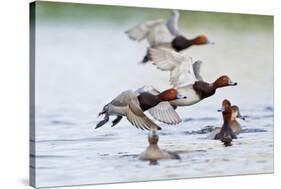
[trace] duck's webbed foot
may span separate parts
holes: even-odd
[[[95,128],[96,129],[102,126],[107,122],[109,121],[109,116],[107,115],[105,115],[104,119],[97,124]]]
[[[122,116],[117,116],[117,118],[112,121],[112,123],[111,127],[113,127],[118,123],[119,123],[122,118]]]

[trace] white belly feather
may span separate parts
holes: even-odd
[[[184,99],[180,99],[169,102],[173,105],[178,106],[187,106],[192,105],[200,101],[201,100],[199,96],[196,93],[193,88],[193,85],[188,85],[186,86],[185,86],[178,88],[177,89],[180,94],[185,96],[188,98]]]

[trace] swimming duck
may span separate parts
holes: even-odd
[[[235,119],[238,118],[244,120],[245,120],[245,117],[241,115],[240,111],[238,106],[235,105],[231,106],[232,112],[232,113],[230,125],[231,128],[236,135],[238,135],[241,131],[241,127],[240,123]]]
[[[236,135],[231,128],[231,122],[232,114],[232,110],[230,101],[229,101],[225,99],[222,104],[222,108],[219,110],[218,111],[222,112],[224,123],[223,121],[223,125],[220,131],[215,137],[216,140],[221,140],[224,144],[226,146],[231,146],[232,139],[237,139]]]
[[[203,35],[200,35],[192,39],[188,39],[183,35],[179,33],[178,27],[179,11],[175,10],[171,10],[171,16],[170,16],[167,21],[160,19],[148,21],[137,25],[129,29],[125,32],[131,40],[141,41],[145,39],[147,40],[150,47],[155,48],[163,47],[170,48],[178,52],[188,48],[194,45],[215,44],[209,41],[207,37]],[[144,58],[143,57],[142,63],[145,63],[151,60],[150,55],[148,50]]]
[[[245,120],[245,117],[241,115],[240,111],[238,106],[234,105],[231,106],[232,111],[231,118],[230,126],[235,135],[236,135],[240,134],[241,130],[241,126],[239,122],[238,122],[236,118],[238,118],[244,120]],[[206,137],[209,139],[215,139],[215,136],[221,131],[221,127],[214,127],[216,128],[211,127],[212,129],[211,128],[211,133]]]
[[[123,116],[127,117],[128,121],[137,128],[144,129],[148,129],[146,130],[153,129],[160,130],[161,128],[145,115],[144,111],[148,110],[161,102],[165,101],[169,101],[177,99],[182,99],[187,98],[176,91],[178,90],[172,88],[164,91],[158,94],[153,94],[153,90],[152,92],[145,91],[143,87],[135,91],[129,90],[125,91],[120,94],[109,103],[105,105],[99,115],[105,115],[104,119],[97,124],[96,129],[102,126],[109,121],[109,116],[118,116],[112,122],[112,127],[119,123]],[[181,120],[176,112],[171,108],[166,115],[167,117],[163,120],[159,117],[155,116],[159,119],[170,124],[178,124]]]
[[[140,160],[150,161],[150,164],[157,164],[157,161],[160,160],[176,159],[180,159],[180,157],[177,153],[163,150],[160,149],[157,144],[159,139],[159,137],[156,133],[155,130],[151,130],[149,136],[148,134],[148,139],[149,145],[146,149],[139,157]]]

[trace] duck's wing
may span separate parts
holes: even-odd
[[[193,63],[193,68],[194,74],[195,76],[198,81],[204,81],[202,76],[201,75],[200,71],[201,73],[201,67],[203,63],[202,61],[198,60]]]
[[[161,127],[160,127],[156,124],[150,119],[146,116],[140,107],[139,102],[137,98],[136,96],[136,98],[132,98],[128,106],[127,118],[129,122],[137,128],[151,130],[149,129],[157,130],[161,130]]]
[[[152,59],[154,65],[159,69],[163,71],[170,71],[170,82],[173,87],[178,87],[194,83],[197,79],[194,73],[193,62],[191,57],[183,53],[179,53],[167,48],[158,48],[156,49],[150,48],[149,52]]]
[[[111,101],[111,111],[115,112],[117,114],[126,115],[127,118],[129,122],[137,128],[141,129],[145,129],[150,130],[148,129],[153,129],[162,130],[160,129],[162,128],[157,125],[145,115],[140,106],[139,103],[136,93],[130,90],[126,91],[125,91],[118,95],[115,99]]]
[[[164,23],[160,23],[162,24],[158,24],[151,28],[151,29],[147,36],[147,40],[151,48],[152,47],[156,47],[164,45],[169,46],[174,37],[170,32],[168,29],[166,24]]]
[[[179,56],[173,56],[171,50],[167,48],[150,48],[149,51],[150,56],[153,62],[153,66],[154,65],[159,69],[163,71],[170,71],[174,69],[177,66],[178,62],[184,61],[183,60],[183,58]]]
[[[152,108],[151,107],[148,111],[151,115],[154,118],[159,121],[170,125],[174,125],[180,123],[182,120],[169,102],[161,102],[156,106]],[[160,91],[159,91],[152,86],[144,86],[134,91],[138,94],[145,92],[147,92],[154,95],[159,95],[160,93]]]
[[[158,20],[153,20],[142,23],[135,26],[131,28],[126,31],[125,32],[131,40],[141,41],[146,38],[153,27],[159,24],[161,24],[165,23],[165,21],[161,19],[156,19]]]
[[[139,94],[145,92],[147,92],[151,94],[156,95],[160,94],[160,90],[159,92],[157,89],[150,85],[146,85],[142,87],[137,89],[135,92],[135,93]]]
[[[179,123],[182,121],[181,119],[173,107],[169,102],[165,101],[160,103],[156,106],[148,110],[152,117],[159,121],[170,125],[174,125]]]
[[[147,129],[147,130],[151,129],[155,129],[160,130],[161,128],[157,125],[145,115],[140,106],[139,103],[136,92],[130,91],[125,91],[119,95],[110,103],[111,105],[111,111],[115,112],[116,114],[120,114],[126,116],[129,122],[137,128],[142,129]]]
[[[180,15],[178,10],[172,10],[172,14],[171,15],[167,21],[167,23],[166,24],[168,29],[173,36],[177,36],[180,35],[178,28],[178,23],[179,17]]]

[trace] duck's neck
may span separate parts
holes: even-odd
[[[158,95],[154,95],[149,93],[144,92],[146,93],[141,93],[138,97],[138,98],[140,105],[141,109],[144,111],[145,111],[155,106],[161,102],[161,100]]]
[[[192,42],[192,40],[190,40],[181,35],[176,36],[174,39],[173,39],[171,43],[173,48],[178,52],[182,50],[186,49],[193,45]]]
[[[197,81],[193,84],[193,88],[199,96],[201,100],[202,99],[212,96],[215,93],[216,89],[216,87],[212,84],[202,81]]]
[[[231,121],[231,113],[229,112],[223,112],[223,115],[224,125],[229,125]]]

